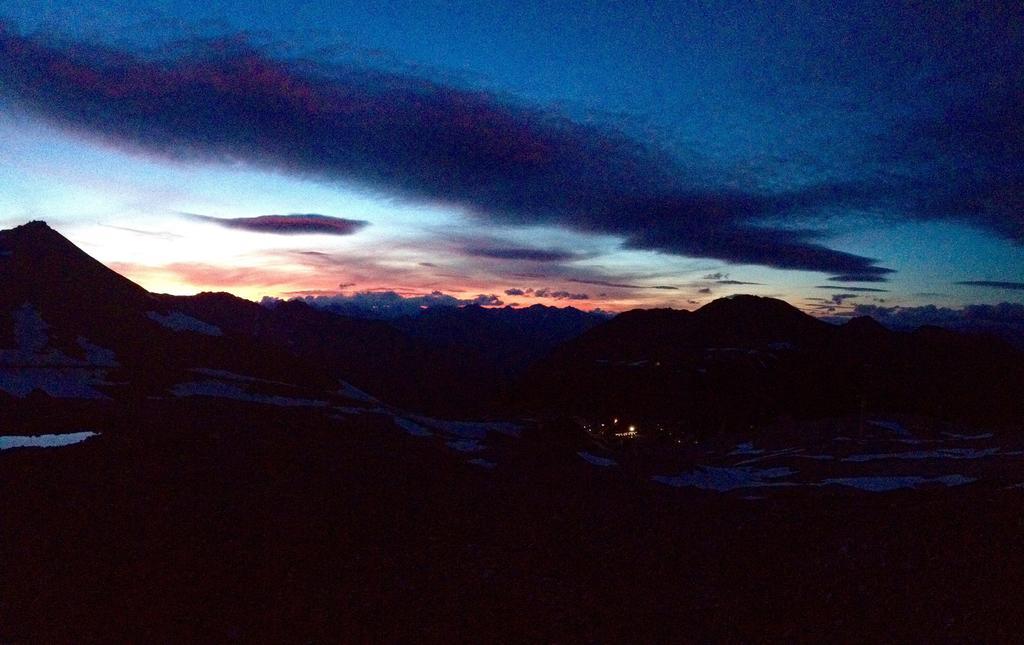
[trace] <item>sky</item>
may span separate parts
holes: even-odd
[[[781,297],[814,314],[841,315],[872,308],[1024,303],[1024,7],[1014,2],[524,2],[245,2],[1,0],[0,5],[0,227],[42,218],[96,258],[153,291],[181,294],[223,289],[251,299],[304,295],[364,299],[369,292],[415,298],[441,293],[460,302],[521,306],[541,304],[619,311],[636,307],[692,307],[739,292]]]

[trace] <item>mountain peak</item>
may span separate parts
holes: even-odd
[[[24,242],[30,240],[62,240],[70,244],[63,236],[51,227],[44,220],[33,220],[26,223],[4,231],[0,231],[0,236],[12,242]]]
[[[148,300],[148,294],[143,288],[111,270],[90,256],[45,222],[37,220],[0,232],[0,279],[6,287],[2,300],[10,300],[15,303],[50,301],[59,304],[68,299],[89,302],[102,300],[123,305],[132,300]]]
[[[715,300],[694,312],[694,318],[703,329],[702,335],[707,338],[730,343],[808,340],[821,334],[827,324],[808,315],[786,302],[779,299],[749,295],[737,295]]]
[[[74,244],[42,220],[34,220],[10,229],[0,231],[0,246],[9,252],[14,252],[18,247],[28,250],[40,250],[47,247],[73,248],[84,255]]]
[[[16,227],[12,230],[39,230],[43,229],[50,230],[54,230],[43,220],[32,220],[24,224]]]
[[[787,315],[799,314],[804,315],[799,310],[783,300],[767,297],[745,294],[737,294],[716,299],[695,311],[702,312],[705,316],[709,313],[726,312],[732,315],[739,314],[778,314],[783,313]]]
[[[857,316],[846,322],[841,328],[850,331],[855,331],[859,333],[867,333],[884,334],[889,333],[889,329],[870,316]]]

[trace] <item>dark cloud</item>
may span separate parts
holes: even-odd
[[[586,279],[570,278],[565,281],[580,284],[584,284],[617,288],[640,289],[678,290],[678,287],[665,285],[648,286],[624,283],[619,283],[601,280],[590,280]]]
[[[852,292],[865,292],[882,293],[887,292],[890,290],[878,288],[848,286],[838,287],[834,285],[819,285],[815,288],[833,290],[840,288]]]
[[[833,294],[830,301],[836,305],[842,305],[845,301],[849,299],[853,299],[859,297],[858,294],[846,293],[841,293],[839,294]]]
[[[761,285],[761,283],[741,281],[732,279],[730,279],[730,273],[714,272],[702,276],[701,280],[708,281],[712,281],[716,284],[725,285]]]
[[[1024,131],[1021,125],[1021,107],[1024,103],[1024,2],[973,1],[900,12],[900,17],[918,22],[913,26],[896,23],[901,31],[924,35],[910,43],[901,38],[867,39],[858,21],[857,35],[848,42],[870,43],[872,51],[852,49],[850,75],[842,80],[844,87],[870,101],[879,98],[900,108],[887,114],[879,111],[878,134],[862,138],[867,145],[850,167],[863,171],[862,177],[849,184],[846,203],[899,218],[921,221],[953,220],[994,233],[1019,244],[1024,242]],[[870,83],[853,89],[851,79],[876,75]],[[829,59],[815,56],[819,64]]]
[[[470,256],[512,260],[525,260],[537,262],[564,262],[576,258],[576,254],[562,250],[549,250],[515,247],[484,247],[478,246],[463,249],[463,253]]]
[[[315,214],[266,215],[253,217],[223,218],[194,214],[188,214],[191,218],[219,225],[223,227],[263,233],[286,234],[313,234],[352,235],[367,226],[369,222]]]
[[[1012,290],[1024,290],[1024,283],[1018,282],[997,281],[980,280],[976,281],[962,281],[955,283],[961,285],[976,286]]]
[[[884,275],[893,271],[884,270],[875,273],[853,274],[846,274],[831,276],[827,280],[838,282],[884,282],[889,279]]]
[[[573,293],[566,291],[554,291],[549,294],[549,298],[557,299],[580,300],[585,300],[589,299],[588,294],[582,293]]]
[[[431,268],[435,268],[438,266],[434,263],[428,262],[420,262],[419,265],[420,266]]]
[[[309,290],[287,291],[281,295],[292,296],[329,296],[336,295],[338,291],[328,290],[313,289]]]
[[[617,283],[609,281],[599,280],[593,280],[570,278],[572,279],[567,279],[568,282],[581,284],[585,284],[618,288],[637,289],[646,288],[640,285],[622,283]]]
[[[854,135],[864,147],[842,158],[848,174],[834,203],[900,220],[961,222],[996,234],[1017,243],[1024,243],[1024,128],[1020,124],[1024,98],[1024,3],[999,0],[975,0],[940,4],[859,3],[864,13],[839,19],[816,12],[828,21],[827,41],[818,41],[806,56],[787,56],[779,66],[792,65],[809,72],[797,81],[820,90],[823,96],[835,97],[838,87],[851,114],[864,110],[875,122]],[[910,40],[902,34],[918,34]]]
[[[892,154],[925,170],[908,181],[900,177],[892,181],[898,202],[905,215],[919,219],[954,219],[985,228],[1018,243],[1024,243],[1024,131],[1021,125],[1021,107],[1024,103],[1024,65],[1020,59],[1004,68],[991,84],[972,83],[974,91],[955,100],[934,116],[919,118],[898,134]],[[1022,54],[1019,34],[1015,47],[1008,45],[1005,49]]]
[[[890,272],[870,258],[827,248],[814,230],[763,224],[843,204],[859,192],[840,185],[813,186],[789,192],[753,192],[703,184],[674,157],[658,147],[632,139],[614,127],[573,121],[549,110],[517,104],[505,98],[401,74],[341,64],[273,59],[244,38],[185,43],[161,50],[161,60],[83,43],[70,44],[20,35],[0,25],[0,99],[67,129],[85,132],[130,149],[179,160],[237,163],[356,186],[413,201],[450,203],[482,219],[506,225],[551,225],[622,237],[626,247],[735,262],[878,278]]]
[[[500,298],[500,297],[494,294],[481,294],[468,301],[468,304],[483,306],[501,306],[505,303]]]
[[[712,292],[710,288],[702,288],[698,290],[698,293],[703,294],[711,294]]]
[[[589,299],[589,295],[585,293],[577,293],[561,290],[555,290],[548,288],[542,288],[536,289],[530,288],[524,289],[516,288],[506,289],[504,293],[509,296],[521,296],[541,298],[548,298],[560,300],[566,299],[569,300],[585,300]]]

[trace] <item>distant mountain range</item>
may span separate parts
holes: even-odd
[[[269,345],[245,334],[227,334],[215,324],[189,316],[166,297],[152,294],[97,262],[41,221],[0,232],[0,348],[6,349],[0,362],[0,390],[32,390],[56,395],[65,387],[99,396],[136,396],[172,384],[182,371],[197,367],[216,367],[270,379],[288,378],[291,382],[322,385],[331,381],[331,375],[319,366],[304,362],[282,347]]]
[[[27,306],[46,328],[52,345],[72,356],[85,356],[78,339],[107,348],[120,358],[120,372],[132,371],[130,382],[144,389],[182,370],[202,365],[276,380],[319,383],[341,378],[396,404],[431,412],[478,414],[495,410],[525,367],[561,343],[604,321],[606,317],[573,309],[538,306],[522,309],[485,309],[477,306],[432,308],[415,315],[386,321],[338,315],[295,300],[265,306],[225,293],[202,293],[191,297],[152,294],[94,260],[41,221],[0,232],[0,316],[6,319]],[[17,346],[12,327],[0,324],[0,348]]]
[[[153,294],[101,265],[41,221],[0,232],[0,317],[9,322],[0,326],[4,381],[9,392],[77,390],[104,397],[113,392],[149,392],[169,386],[186,370],[200,368],[237,372],[264,379],[321,386],[343,380],[390,403],[430,413],[485,416],[511,413],[598,418],[627,415],[649,426],[710,430],[749,426],[787,415],[806,416],[844,414],[864,409],[906,412],[936,417],[1003,422],[1024,416],[1024,356],[998,340],[925,327],[909,332],[891,331],[869,318],[856,318],[840,326],[820,321],[779,300],[745,295],[717,300],[695,311],[635,310],[614,317],[537,305],[527,308],[437,307],[385,321],[339,315],[295,300],[265,306],[224,293],[175,296]],[[64,383],[43,384],[42,368],[75,377]],[[30,378],[22,368],[29,363],[39,367]]]
[[[815,633],[834,641],[865,632],[870,640],[1012,642],[1021,631],[1018,589],[1024,555],[1019,547],[1024,357],[999,341],[931,328],[896,333],[865,317],[835,327],[777,300],[741,296],[715,301],[696,311],[631,311],[609,319],[568,308],[433,308],[387,321],[347,317],[294,301],[265,306],[222,293],[155,295],[101,265],[43,223],[34,222],[0,234],[0,642],[486,641],[507,633],[528,641],[709,641],[792,640],[793,634]]]
[[[696,311],[644,310],[629,311],[565,344],[532,368],[522,398],[549,411],[593,418],[629,417],[645,424],[671,425],[684,432],[747,428],[783,416],[834,416],[867,410],[918,414],[936,418],[1002,423],[1021,419],[1024,411],[1024,354],[996,338],[961,334],[927,325],[909,333],[889,330],[867,316],[855,318],[840,326],[818,320],[777,299],[741,295],[714,301]]]

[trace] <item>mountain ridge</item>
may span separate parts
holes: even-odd
[[[55,347],[70,357],[85,356],[82,340],[128,357],[124,363],[140,381],[167,382],[159,369],[205,368],[236,371],[281,381],[300,377],[319,383],[339,378],[399,406],[431,413],[487,415],[513,411],[524,414],[593,413],[612,408],[660,417],[693,418],[710,427],[770,419],[779,415],[847,413],[862,405],[923,412],[939,417],[961,415],[997,419],[1020,413],[1011,391],[1022,383],[1020,354],[1005,344],[934,328],[895,332],[869,318],[856,318],[839,327],[814,318],[782,300],[746,295],[718,299],[694,311],[665,309],[630,310],[605,321],[573,308],[430,308],[415,315],[387,321],[342,316],[293,299],[267,307],[224,292],[205,292],[191,296],[153,294],[101,264],[41,221],[0,232],[0,276],[5,282],[0,310],[10,316],[28,304],[35,308]],[[17,329],[0,324],[0,342],[12,347]],[[979,386],[963,392],[961,372],[971,374]]]

